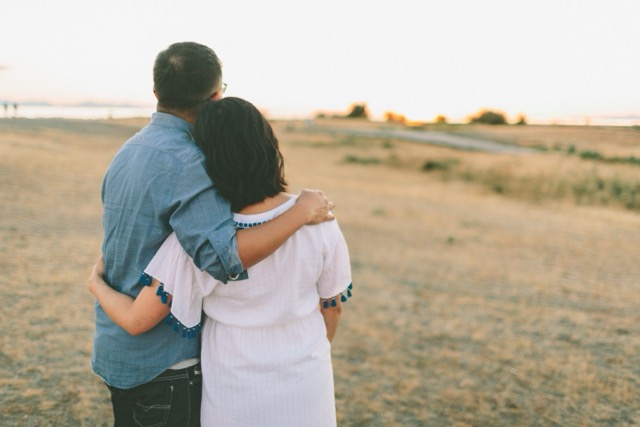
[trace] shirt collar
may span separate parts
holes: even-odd
[[[158,112],[154,112],[151,117],[151,124],[173,128],[186,132],[190,134],[193,130],[193,126],[188,122],[183,119],[176,116],[168,113]]]

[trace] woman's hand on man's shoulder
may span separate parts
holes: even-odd
[[[323,191],[319,190],[304,189],[299,193],[296,204],[305,208],[308,219],[306,223],[309,225],[317,224],[335,219],[332,211],[335,207],[334,203],[327,198]]]

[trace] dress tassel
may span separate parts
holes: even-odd
[[[182,337],[188,339],[192,339],[201,334],[202,327],[200,323],[190,328],[185,327],[181,322],[170,313],[164,320],[165,325],[170,326],[177,333],[181,333]],[[164,304],[168,304],[171,308],[172,302],[167,302],[170,294],[164,290],[163,282],[159,284],[156,294]],[[143,273],[139,278],[138,283],[145,286],[149,286],[153,281],[153,277],[145,273]]]
[[[353,285],[351,282],[346,289],[342,292],[340,294],[340,301],[342,302],[346,302],[352,295],[351,289],[353,289]],[[324,309],[328,309],[329,307],[333,307],[337,306],[336,296],[335,296],[331,298],[330,302],[329,299],[323,299],[322,302],[322,306]],[[346,291],[346,296],[345,294]]]
[[[148,286],[152,283],[153,277],[143,272],[138,281],[141,285]]]

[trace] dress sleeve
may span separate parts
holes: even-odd
[[[187,330],[199,328],[202,312],[203,298],[212,292],[219,282],[205,271],[201,271],[183,249],[173,232],[165,241],[145,270],[146,275],[156,278],[161,284],[157,293],[166,303],[167,295],[171,295],[171,322],[176,330],[182,329]]]
[[[318,293],[322,299],[330,299],[340,294],[340,298],[344,301],[351,296],[352,282],[349,253],[347,244],[336,220],[326,223],[328,229],[327,248],[324,258],[323,269],[317,284]]]

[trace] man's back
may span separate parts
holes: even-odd
[[[103,218],[104,234],[103,253],[105,260],[105,278],[115,289],[135,297],[144,286],[137,282],[140,275],[164,240],[173,230],[172,222],[180,221],[180,209],[186,209],[190,199],[202,192],[212,192],[211,183],[204,169],[202,154],[190,137],[191,126],[186,122],[170,114],[156,113],[150,124],[129,140],[116,155],[105,176],[102,193],[104,208]],[[96,331],[94,339],[93,368],[110,385],[121,388],[129,388],[149,381],[177,362],[199,356],[199,339],[187,340],[162,323],[142,335],[132,336],[113,323],[96,303]],[[221,212],[231,218],[228,206],[224,203]],[[187,180],[188,190],[181,187],[181,182]],[[189,242],[188,245],[197,246],[200,242]]]

